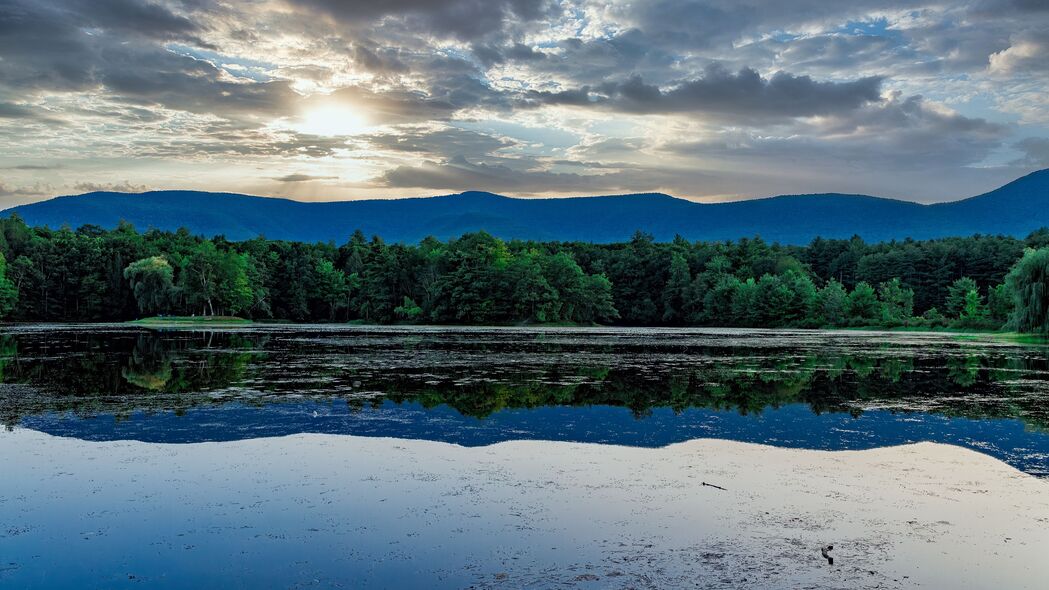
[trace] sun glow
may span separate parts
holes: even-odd
[[[336,136],[360,134],[368,130],[370,126],[368,120],[361,112],[350,105],[340,104],[325,104],[313,108],[303,113],[293,125],[294,129],[302,133],[324,136]]]

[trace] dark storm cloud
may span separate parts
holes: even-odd
[[[1025,156],[1012,163],[1018,166],[1040,168],[1049,168],[1049,138],[1039,137],[1028,137],[1016,143],[1015,147],[1024,153]]]
[[[51,120],[53,119],[40,109],[32,107],[11,103],[0,102],[0,119],[46,120]]]
[[[847,2],[827,2],[823,0],[795,0],[787,3],[762,0],[655,0],[646,2],[611,2],[603,13],[618,25],[614,35],[585,39],[563,39],[556,44],[562,55],[531,65],[538,72],[550,72],[581,85],[594,85],[611,75],[622,76],[624,72],[643,72],[646,82],[662,86],[685,70],[699,68],[712,60],[729,64],[733,70],[746,65],[764,71],[776,68],[813,75],[826,71],[855,72],[857,67],[877,68],[872,72],[890,76],[905,72],[932,73],[943,71],[969,72],[985,68],[989,55],[1009,48],[1009,36],[1049,30],[1049,3],[1038,0],[971,0],[967,2],[937,3],[926,0],[851,0]]]
[[[622,4],[618,15],[646,33],[653,42],[677,46],[687,46],[695,49],[708,48],[729,43],[749,34],[761,34],[784,29],[799,28],[806,24],[826,21],[839,22],[865,18],[873,11],[901,10],[926,6],[930,3],[924,0],[850,0],[846,2],[828,2],[824,0],[794,0],[787,2],[764,0],[654,0],[647,2],[631,2]]]
[[[1043,0],[978,0],[973,7],[974,14],[989,15],[1001,15],[1003,11],[1017,11],[1021,13],[1049,13],[1049,4]]]
[[[116,33],[133,36],[144,36],[161,39],[185,39],[194,40],[199,29],[198,25],[186,17],[172,13],[169,9],[158,4],[137,0],[67,0],[63,2],[52,0],[52,4],[56,4],[74,15],[77,20],[84,26],[98,27]],[[45,0],[43,4],[49,3]]]
[[[622,77],[625,72],[642,71],[659,83],[681,76],[678,68],[680,57],[674,51],[663,47],[660,41],[635,28],[631,28],[610,35],[583,39],[573,37],[557,40],[549,50],[553,53],[538,52],[531,48],[524,48],[517,45],[495,49],[495,59],[487,58],[497,63],[513,62],[530,70],[541,76],[553,76],[558,79],[571,80],[579,84],[595,85],[610,79]],[[475,53],[479,50],[475,44]]]
[[[846,35],[835,34],[814,36],[788,41],[768,41],[760,44],[762,48],[772,52],[777,61],[793,64],[792,67],[846,72],[857,67],[864,67],[868,68],[882,66],[889,70],[904,68],[911,69],[922,68],[928,71],[930,67],[916,50],[900,39],[868,34]]]
[[[299,98],[291,89],[289,82],[283,80],[264,82],[230,81],[219,68],[206,61],[148,47],[140,49],[121,48],[105,56],[96,79],[117,97],[133,103],[157,104],[172,109],[234,118],[259,114],[274,116],[286,114],[289,105]]]
[[[948,141],[959,140],[964,141],[966,137],[973,137],[1001,139],[1008,130],[1005,125],[990,122],[981,118],[968,117],[952,112],[931,108],[921,96],[904,97],[898,92],[883,104],[870,106],[840,118],[830,120],[822,126],[823,132],[833,134],[850,133],[863,130],[881,132],[905,131],[925,134],[931,137],[938,137]]]
[[[390,132],[359,136],[358,140],[366,142],[373,148],[392,151],[436,155],[472,156],[487,155],[497,150],[515,145],[514,141],[485,134],[454,128],[433,129],[421,127],[407,127],[401,126]]]
[[[554,191],[559,192],[578,192],[582,194],[593,194],[598,191],[641,191],[653,187],[652,175],[633,170],[625,172],[590,174],[565,173],[533,168],[523,169],[503,163],[475,163],[464,157],[455,157],[444,161],[428,161],[416,166],[399,166],[386,171],[375,181],[384,186],[402,188],[427,188],[454,191],[474,189],[524,194]],[[526,160],[523,164],[534,163]]]
[[[387,0],[378,2],[371,0],[287,0],[287,4],[294,7],[316,10],[348,25],[358,26],[387,17],[399,18],[408,28],[440,37],[450,37],[467,40],[499,35],[510,23],[534,21],[547,15],[554,5],[546,0]]]
[[[939,167],[970,164],[981,161],[1002,144],[1009,132],[1008,127],[978,118],[971,118],[930,108],[920,96],[904,98],[895,95],[885,102],[866,106],[853,112],[826,118],[818,122],[797,127],[794,135],[788,138],[776,137],[770,138],[752,134],[730,135],[713,140],[670,144],[664,148],[677,154],[746,160],[763,159],[772,162],[807,162],[833,166],[837,162],[859,163],[879,169],[916,169],[927,166]]]
[[[4,58],[0,63],[0,73],[7,85],[64,90],[82,89],[96,83],[95,68],[107,58],[104,52],[118,50],[119,45],[133,45],[158,41],[182,41],[199,45],[198,27],[187,18],[176,15],[160,5],[131,0],[0,0],[0,54]]]
[[[547,55],[527,45],[516,42],[506,46],[501,46],[491,43],[477,43],[472,46],[473,55],[486,66],[505,63],[509,61],[521,62],[538,61],[547,59]]]
[[[550,191],[636,191],[651,186],[653,174],[628,164],[611,165],[607,163],[544,158],[525,155],[500,155],[510,148],[520,147],[518,142],[505,138],[452,127],[438,129],[402,126],[388,133],[357,137],[372,149],[419,154],[422,163],[398,166],[385,172],[376,180],[384,186],[403,188],[461,189],[467,187],[479,187],[489,190],[511,191],[516,193]]]
[[[353,60],[369,71],[379,73],[404,73],[409,70],[408,66],[397,57],[394,52],[388,52],[367,47],[361,44],[357,44],[352,48]]]
[[[855,109],[866,103],[880,100],[881,77],[869,77],[850,82],[821,82],[806,76],[796,76],[786,72],[779,72],[766,79],[753,70],[745,68],[734,74],[713,65],[706,70],[704,77],[684,82],[665,90],[644,82],[640,76],[634,76],[623,82],[606,84],[595,87],[554,93],[532,92],[528,98],[547,104],[565,104],[575,106],[598,106],[627,113],[650,114],[700,112],[747,118],[769,118],[800,117],[843,112]]]
[[[64,168],[61,164],[22,164],[18,165],[8,166],[3,169],[22,171],[39,171],[56,170]]]
[[[64,0],[40,1],[0,0],[0,84],[10,92],[29,91],[75,91],[105,88],[113,99],[141,105],[159,105],[172,109],[234,117],[261,113],[280,114],[295,97],[286,81],[263,82],[235,81],[213,63],[169,51],[158,42],[177,40],[200,45],[194,34],[198,29],[192,22],[158,5],[130,0]]]

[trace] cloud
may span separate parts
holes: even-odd
[[[643,30],[653,39],[662,39],[665,44],[697,50],[709,49],[772,32],[799,32],[822,28],[827,25],[863,20],[872,14],[900,11],[927,6],[931,3],[920,0],[851,0],[847,2],[826,2],[822,0],[795,0],[791,2],[772,2],[765,0],[654,0],[647,2],[611,2],[610,12],[617,22]]]
[[[23,164],[6,167],[10,170],[31,171],[36,171],[53,170],[62,168],[63,166],[59,164],[42,165],[38,164]]]
[[[482,155],[489,155],[496,151],[514,146],[518,143],[510,139],[451,127],[401,126],[389,132],[360,136],[356,139],[367,143],[371,149],[422,154],[433,156],[453,156],[474,157]]]
[[[135,193],[145,192],[150,189],[147,185],[133,184],[126,180],[118,183],[105,183],[83,182],[78,182],[73,185],[74,189],[83,193],[96,192],[112,192]]]
[[[31,187],[20,186],[20,187],[11,186],[0,182],[0,197],[35,197],[44,196],[52,190],[49,185],[43,185],[39,183]]]
[[[49,198],[54,196],[54,187],[48,183],[36,182],[31,185],[22,185],[16,186],[0,181],[0,208],[5,208],[33,202]]]
[[[225,121],[214,121],[195,129],[191,135],[175,135],[155,133],[133,137],[126,148],[127,155],[142,157],[219,160],[228,158],[277,159],[297,158],[312,159],[333,157],[352,148],[344,136],[320,136],[281,129],[277,130],[266,128],[253,129]]]
[[[377,51],[362,44],[354,44],[352,51],[353,60],[369,71],[381,73],[404,73],[409,71],[408,66],[398,58],[395,51],[390,51],[383,49]]]
[[[1040,142],[1049,137],[1048,3],[1032,0],[854,0],[849,2],[741,0],[279,0],[0,0],[0,159],[8,186],[32,186],[44,170],[11,166],[47,163],[105,178],[184,178],[186,184],[218,182],[225,189],[331,190],[330,197],[393,196],[398,188],[456,190],[472,186],[527,194],[666,190],[689,196],[767,194],[784,185],[882,193],[906,181],[930,187],[990,182],[1011,148],[1023,156],[998,170],[1043,164]],[[342,137],[319,136],[327,103],[350,120]],[[338,170],[341,183],[315,182],[298,171]],[[211,170],[206,180],[188,170]],[[313,117],[320,125],[296,125]]]
[[[159,5],[127,0],[99,0],[95,2],[82,2],[75,0],[6,0],[0,7],[0,53],[4,58],[0,63],[0,75],[9,86],[61,90],[79,90],[89,88],[98,82],[100,65],[107,72],[113,60],[120,62],[125,49],[140,48],[156,41],[176,41],[198,42],[195,25],[187,19],[176,15]]]
[[[398,166],[384,172],[376,181],[387,187],[406,188],[424,188],[455,191],[475,189],[480,190],[505,192],[524,195],[545,192],[567,193],[571,192],[588,193],[605,190],[635,192],[651,185],[648,180],[641,177],[615,173],[585,174],[558,172],[541,169],[519,169],[503,163],[482,163],[472,162],[460,155],[445,161],[429,161],[413,166]]]
[[[472,46],[473,55],[487,66],[504,63],[510,61],[522,62],[537,61],[548,59],[546,54],[536,50],[532,47],[518,42],[514,42],[505,46],[489,43],[479,43]]]
[[[187,18],[173,13],[163,6],[134,0],[103,0],[87,3],[74,0],[7,0],[0,8],[0,76],[7,92],[93,92],[103,88],[111,100],[146,106],[157,105],[170,109],[239,118],[260,114],[275,115],[284,112],[297,97],[287,81],[254,82],[232,77],[229,72],[208,61],[173,51],[164,43],[178,41],[200,46],[209,45],[196,37],[201,28]]]
[[[530,98],[541,103],[576,106],[595,106],[617,111],[638,114],[695,113],[712,113],[734,118],[785,118],[832,114],[856,109],[864,104],[880,100],[881,76],[840,83],[817,81],[808,76],[798,76],[785,72],[778,72],[768,78],[762,78],[756,71],[745,68],[734,75],[717,66],[710,66],[702,78],[687,81],[665,89],[645,83],[640,76],[634,76],[623,82],[560,92],[532,92]]]
[[[310,175],[299,173],[294,173],[278,177],[274,177],[273,180],[284,183],[292,183],[307,182],[321,180],[337,179],[337,176],[326,176]]]
[[[1049,168],[1049,138],[1041,137],[1028,137],[1016,143],[1015,147],[1024,153],[1023,157],[1013,162],[1014,165],[1026,167],[1045,168]]]
[[[987,158],[992,151],[1001,146],[1010,131],[1006,126],[978,118],[967,117],[927,101],[920,96],[904,97],[896,92],[883,102],[871,104],[855,111],[799,124],[787,136],[765,136],[761,134],[725,134],[716,140],[671,144],[665,147],[671,152],[710,157],[788,162],[793,166],[809,163],[819,168],[856,165],[880,170],[933,169],[977,163]]]
[[[452,102],[449,96],[436,96],[432,93],[424,93],[405,88],[391,88],[378,92],[359,86],[346,86],[326,96],[310,98],[303,101],[300,108],[307,110],[311,107],[311,103],[339,103],[352,106],[367,116],[370,123],[389,125],[448,119],[461,107]],[[464,104],[471,104],[462,97],[458,98]]]
[[[389,0],[382,2],[367,0],[286,0],[289,6],[307,11],[316,10],[336,20],[340,23],[358,27],[385,19],[394,19],[401,26],[440,37],[470,39],[497,36],[514,23],[538,20],[556,7],[555,3],[544,0]]]
[[[61,124],[61,120],[50,115],[47,111],[31,106],[6,102],[0,102],[0,119],[6,119],[44,122],[56,124]]]
[[[988,69],[992,74],[1000,76],[1011,76],[1021,74],[1049,74],[1049,34],[1043,31],[1039,34],[1031,33],[1024,33],[1014,36],[1008,48],[990,55]]]
[[[15,119],[35,118],[36,114],[34,110],[24,106],[11,103],[0,103],[0,118]]]

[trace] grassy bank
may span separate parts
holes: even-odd
[[[1049,345],[1049,339],[1046,335],[1012,332],[972,332],[965,334],[959,334],[955,337],[961,340],[969,340],[988,339],[1004,341],[1025,344]]]
[[[881,327],[877,326],[855,326],[843,328],[824,327],[823,330],[913,332],[940,333],[953,336],[960,340],[995,340],[1026,344],[1038,344],[1049,345],[1049,336],[975,328],[916,326]],[[267,320],[259,322],[233,316],[157,316],[124,322],[131,325],[153,327],[243,326],[266,324],[281,324],[290,322]],[[475,324],[426,324],[398,323],[388,324],[358,320],[354,320],[347,322],[307,322],[319,325],[333,325],[367,327],[382,327],[386,326],[407,327],[415,326],[426,327],[524,327],[602,327],[602,324],[565,322],[531,322]],[[653,325],[652,329],[660,329]]]
[[[231,316],[158,316],[133,320],[125,323],[137,325],[152,326],[174,325],[181,326],[210,325],[248,325],[253,324],[252,320]]]
[[[896,332],[920,332],[949,334],[960,340],[996,340],[1027,344],[1044,344],[1049,345],[1049,336],[1037,334],[1013,332],[984,328],[978,328],[913,326],[880,327],[876,326],[864,326],[860,327],[836,328],[825,328],[829,329],[841,329],[849,331],[859,331],[872,330]]]

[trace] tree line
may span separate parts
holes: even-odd
[[[1023,239],[997,235],[868,244],[858,237],[846,240],[818,238],[806,246],[785,246],[753,238],[724,242],[691,242],[682,238],[661,244],[639,231],[629,242],[615,243],[504,241],[480,231],[446,241],[430,237],[415,245],[388,243],[357,231],[344,244],[291,242],[261,238],[238,242],[192,235],[188,230],[139,232],[126,223],[108,231],[96,226],[68,228],[29,227],[16,216],[0,219],[0,314],[11,319],[31,321],[118,321],[153,315],[237,316],[260,320],[472,324],[555,323],[690,326],[801,327],[888,326],[1002,328],[1049,333],[1049,229],[1040,230]]]

